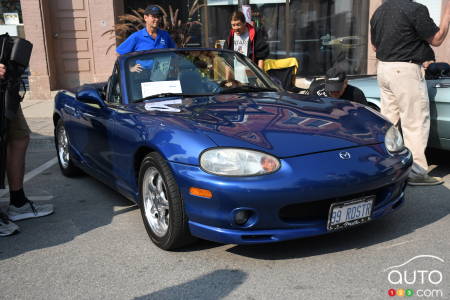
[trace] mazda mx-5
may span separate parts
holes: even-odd
[[[276,83],[244,56],[228,50],[209,49],[163,49],[124,55],[117,58],[111,77],[106,83],[83,85],[75,91],[61,91],[56,95],[54,116],[56,148],[60,167],[64,175],[71,176],[82,171],[98,179],[139,205],[145,227],[152,241],[161,248],[170,249],[185,246],[199,238],[225,243],[248,244],[275,242],[334,232],[377,219],[395,210],[403,204],[405,184],[412,162],[411,154],[404,146],[400,132],[375,111],[349,101],[288,93],[279,88]]]

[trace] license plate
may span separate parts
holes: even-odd
[[[328,221],[327,226],[327,230],[331,231],[333,230],[337,230],[356,225],[369,221],[375,196],[368,196],[362,198],[354,199],[349,201],[337,203],[332,204],[330,208]]]

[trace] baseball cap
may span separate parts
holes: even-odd
[[[144,15],[163,15],[163,13],[161,9],[156,5],[148,5],[145,10],[144,13]]]
[[[346,75],[345,71],[340,68],[336,67],[332,67],[327,71],[325,81],[325,90],[328,92],[336,92],[342,90],[343,87],[346,79]]]

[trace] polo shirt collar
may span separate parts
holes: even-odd
[[[151,36],[148,32],[146,27],[144,27],[143,30],[143,36],[146,37],[151,37]],[[158,27],[157,32],[157,36],[155,40],[159,38],[158,37],[160,36],[160,30]]]

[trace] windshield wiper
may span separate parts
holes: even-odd
[[[240,92],[274,92],[278,91],[278,90],[274,88],[264,87],[258,87],[246,85],[242,85],[242,86],[233,87],[231,88],[225,89],[219,92],[219,94],[224,94]]]
[[[158,98],[171,97],[196,97],[209,96],[213,96],[213,94],[193,94],[175,93],[158,93],[160,94],[151,95],[134,101],[133,103],[137,103],[152,99]]]

